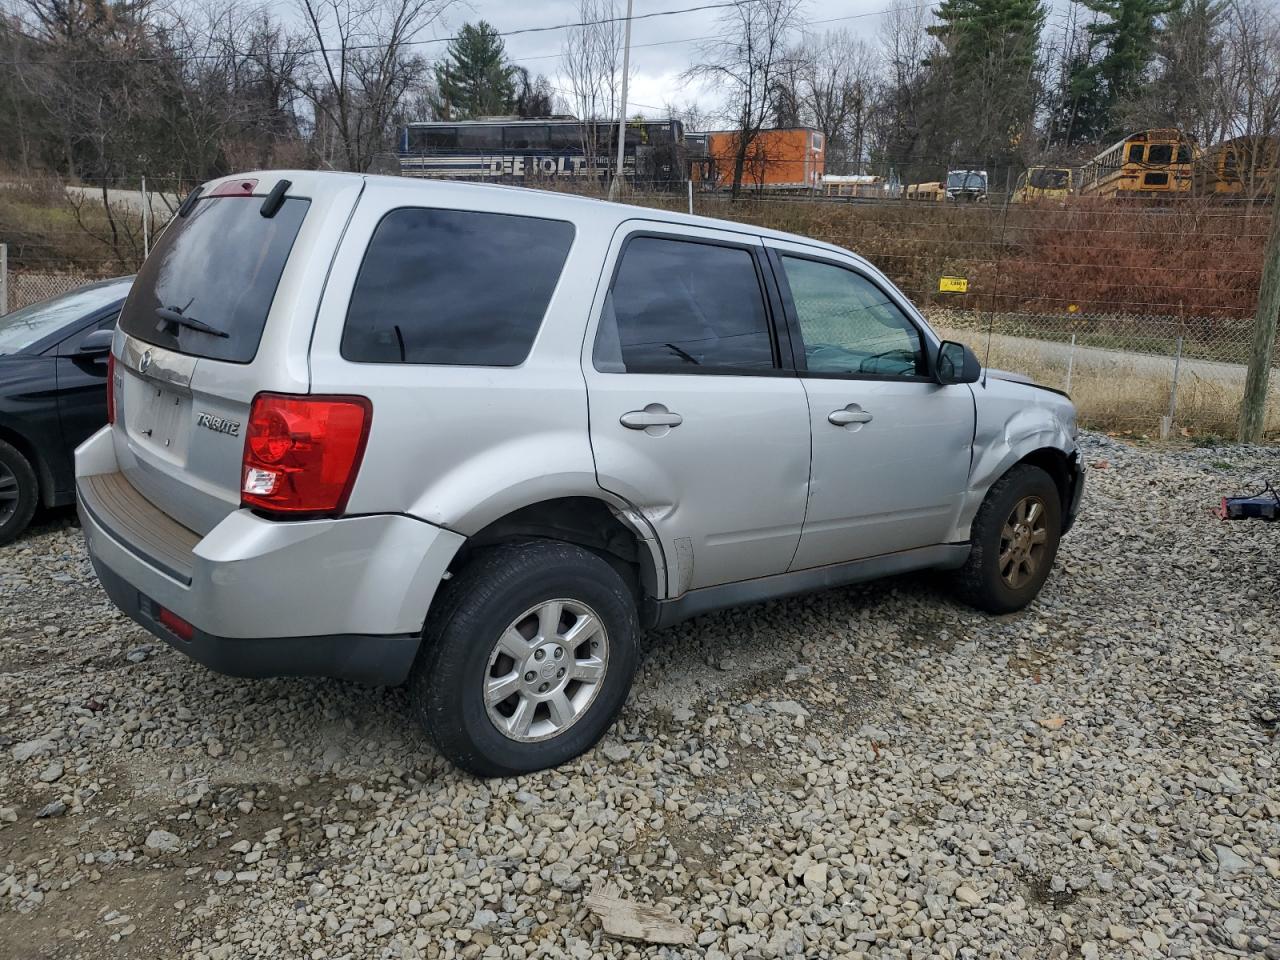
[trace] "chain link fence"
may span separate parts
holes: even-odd
[[[61,295],[93,281],[105,278],[81,272],[65,272],[43,273],[20,271],[8,271],[6,277],[1,281],[6,295],[4,301],[7,305],[7,312],[20,309],[26,306]]]
[[[991,366],[1020,373],[1072,395],[1086,426],[1145,435],[1234,436],[1252,340],[1264,240],[1273,210],[1265,205],[1232,207],[1191,203],[1169,208],[1079,203],[1029,206],[927,204],[903,200],[856,204],[805,196],[759,196],[737,202],[701,191],[630,189],[625,202],[755,224],[833,243],[863,255],[890,276],[944,336],[967,343]],[[0,271],[9,311],[64,292],[88,281],[132,273],[189,184],[171,184],[143,195],[138,185],[40,186],[38,190],[0,186],[0,242],[8,242],[8,268]],[[1269,436],[1280,436],[1280,373],[1273,373],[1265,426]],[[963,294],[941,293],[941,279],[960,277],[968,288]],[[594,189],[575,184],[568,192],[592,195]]]

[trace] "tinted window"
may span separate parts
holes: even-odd
[[[1144,146],[1140,144],[1131,144],[1128,149],[1128,162],[1143,163],[1144,155]]]
[[[567,150],[582,151],[584,135],[582,128],[576,125],[556,125],[549,128],[549,147],[554,150]]]
[[[63,329],[122,299],[129,290],[129,280],[112,280],[86,286],[52,299],[33,304],[0,317],[0,355],[14,354],[57,334]]]
[[[409,150],[415,151],[429,152],[455,150],[458,145],[458,136],[456,128],[419,128],[409,127]]]
[[[458,128],[458,148],[463,150],[480,151],[500,151],[502,147],[502,128],[490,126],[467,126]]]
[[[925,375],[926,369],[920,332],[894,303],[876,286],[860,274],[834,265],[784,255],[783,262],[804,344],[805,362],[809,372],[849,375],[908,376]]]
[[[652,237],[637,237],[626,244],[602,317],[595,350],[597,369],[614,372],[745,372],[772,369],[775,365],[767,315],[753,256],[746,249]]]
[[[252,361],[281,275],[310,203],[307,199],[287,198],[272,218],[260,215],[261,197],[229,197],[199,200],[186,217],[174,217],[140,270],[121,316],[120,326],[126,333],[150,343],[190,355],[241,363]],[[157,310],[173,311],[225,333],[225,337],[161,319]]]
[[[387,213],[374,232],[357,277],[340,348],[344,358],[358,362],[512,366],[523,363],[538,330],[572,243],[573,226],[562,221],[465,211],[406,208]]]
[[[1172,162],[1173,152],[1173,146],[1170,144],[1152,144],[1148,151],[1148,162],[1154,164],[1166,164]]]
[[[547,126],[537,125],[514,125],[504,128],[504,148],[509,150],[518,149],[546,149],[549,142]]]

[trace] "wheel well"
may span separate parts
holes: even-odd
[[[635,594],[638,602],[646,596],[657,596],[657,571],[650,551],[631,528],[616,516],[608,504],[592,497],[567,497],[533,504],[515,511],[489,524],[468,539],[450,565],[451,572],[455,572],[468,562],[474,552],[485,547],[526,539],[551,539],[575,544],[596,553],[618,570]]]
[[[1067,518],[1067,513],[1071,503],[1073,477],[1070,463],[1066,454],[1054,448],[1041,448],[1025,456],[1018,462],[1036,466],[1048,473],[1058,490],[1061,503],[1061,516],[1065,524]]]
[[[49,500],[52,496],[54,487],[52,474],[48,466],[38,454],[34,446],[22,435],[0,424],[0,439],[16,449],[32,466],[36,475],[38,487],[38,495],[43,506],[50,506]]]

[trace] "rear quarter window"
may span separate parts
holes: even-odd
[[[389,212],[379,223],[369,243],[352,294],[341,343],[342,357],[353,362],[497,366],[517,366],[527,357],[561,273],[575,232],[571,223],[532,217],[445,209],[403,208]]]

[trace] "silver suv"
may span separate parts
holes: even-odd
[[[986,611],[1016,611],[1038,594],[1080,502],[1083,480],[1072,405],[1064,395],[980,366],[968,348],[938,339],[904,296],[866,260],[832,245],[743,225],[523,189],[311,172],[263,172],[211,182],[188,197],[137,277],[121,317],[110,364],[110,424],[77,450],[79,507],[93,563],[112,601],[149,630],[212,669],[239,676],[314,675],[409,686],[416,715],[447,758],[478,775],[509,775],[559,764],[593,746],[620,711],[636,668],[638,632],[708,611],[925,568],[953,569],[961,596]]]

